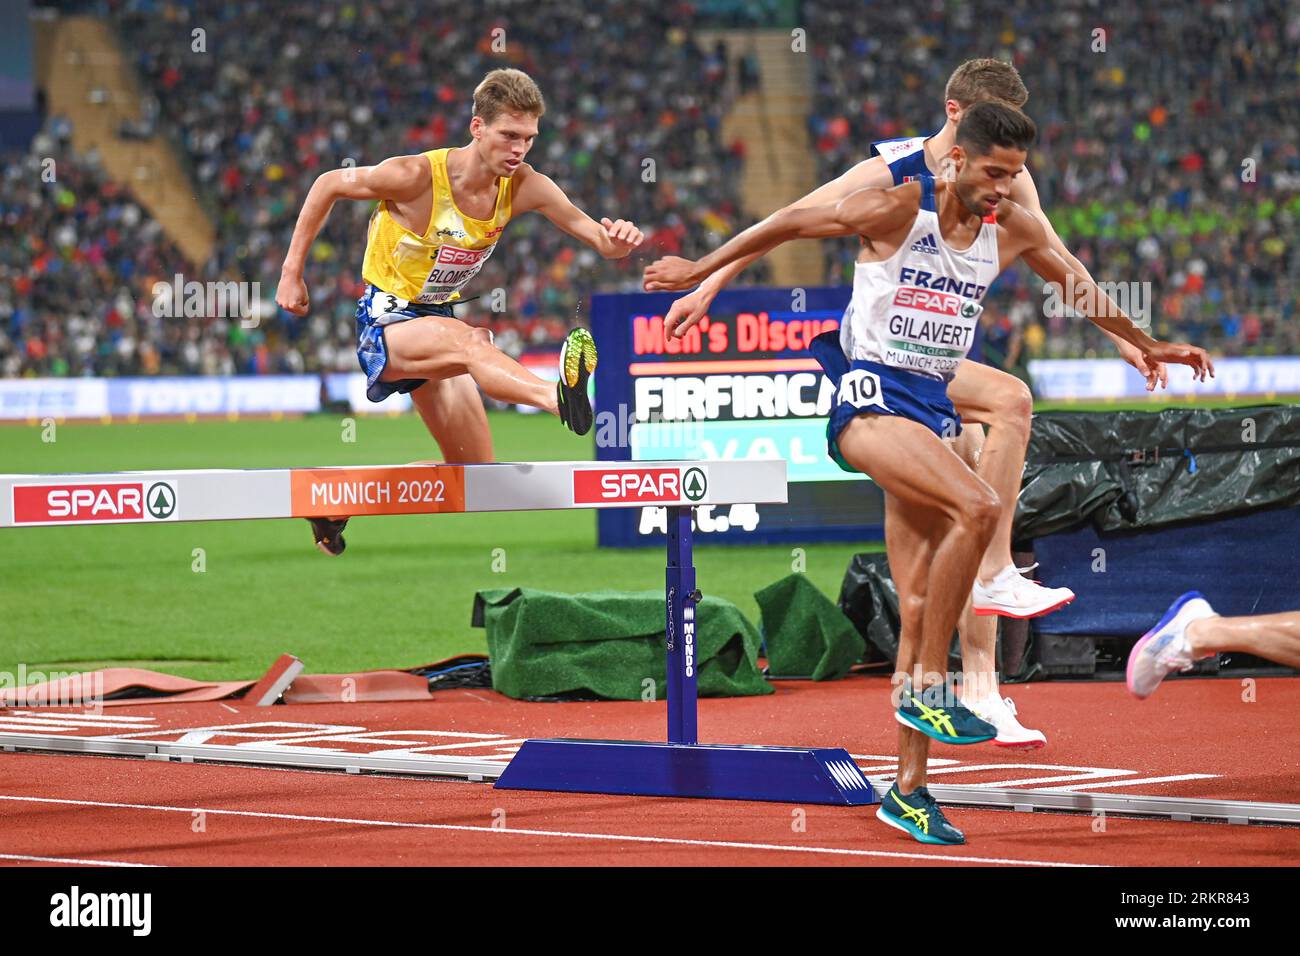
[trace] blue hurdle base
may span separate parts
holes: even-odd
[[[526,740],[494,785],[502,789],[724,799],[840,805],[865,805],[879,802],[873,787],[844,749],[561,739]]]

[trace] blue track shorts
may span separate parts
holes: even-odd
[[[842,351],[838,329],[818,335],[811,344],[811,351],[836,388],[827,428],[828,455],[844,470],[857,473],[855,469],[844,460],[837,443],[837,437],[852,419],[862,414],[883,414],[904,417],[920,423],[942,438],[952,438],[961,433],[960,419],[947,395],[946,382],[870,361],[849,361]]]
[[[358,301],[355,315],[357,331],[357,356],[362,369],[367,374],[367,398],[373,402],[380,402],[395,393],[409,393],[424,383],[426,379],[408,379],[386,382],[379,381],[388,363],[388,354],[384,334],[384,327],[399,322],[431,315],[449,317],[454,315],[451,304],[425,304],[412,303],[367,284],[365,292]]]

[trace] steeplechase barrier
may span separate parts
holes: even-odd
[[[787,501],[786,461],[779,459],[641,462],[634,463],[556,462],[449,465],[350,466],[254,470],[194,470],[48,475],[0,475],[0,528],[193,521],[644,507],[667,508],[665,631],[667,658],[667,740],[662,742],[553,739],[526,740],[495,782],[504,789],[737,799],[848,805],[875,803],[875,789],[844,749],[701,744],[697,738],[696,607],[702,596],[694,579],[692,521],[695,506],[780,503]],[[424,772],[483,777],[484,768],[447,758],[445,767],[424,766]],[[11,747],[34,747],[32,735],[0,735],[0,746]],[[63,736],[57,749],[94,752],[90,737],[74,742]],[[347,769],[375,769],[359,756],[346,758]]]

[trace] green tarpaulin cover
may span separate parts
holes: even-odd
[[[769,672],[771,677],[806,677],[818,681],[836,679],[847,675],[851,667],[861,659],[867,645],[850,620],[802,574],[792,574],[755,593],[755,599],[759,605]]]
[[[513,698],[589,698],[642,701],[649,692],[661,700],[666,694],[665,608],[663,592],[599,592],[572,594],[518,588],[485,590],[476,594],[472,624],[485,627],[495,690]],[[696,645],[699,696],[741,696],[773,693],[757,666],[760,635],[731,602],[706,596],[696,608]]]

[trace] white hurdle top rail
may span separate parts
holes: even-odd
[[[633,507],[786,503],[787,495],[786,461],[781,458],[698,461],[598,461],[431,465],[347,466],[253,470],[221,469],[37,475],[0,475],[0,527],[14,527],[228,520]]]

